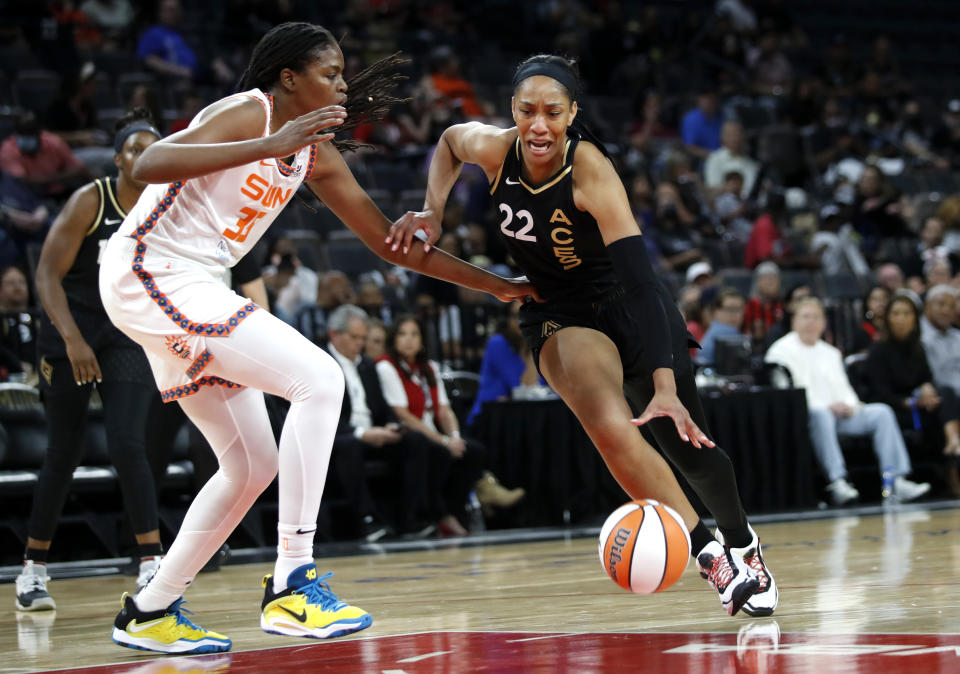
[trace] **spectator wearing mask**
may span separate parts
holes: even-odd
[[[56,199],[66,196],[72,186],[76,186],[86,178],[87,172],[79,158],[75,156],[66,142],[55,133],[42,129],[34,112],[25,112],[18,119],[14,133],[0,144],[0,171],[22,181],[40,197]]]
[[[743,295],[734,288],[723,288],[717,294],[714,300],[714,308],[712,320],[703,338],[701,350],[695,360],[700,365],[713,365],[715,358],[716,341],[720,338],[739,335],[745,311],[745,301]]]

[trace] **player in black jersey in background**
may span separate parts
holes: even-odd
[[[701,575],[716,589],[727,612],[733,616],[741,607],[750,615],[771,615],[777,603],[777,588],[762,559],[760,544],[743,511],[730,459],[701,431],[706,422],[694,381],[685,325],[669,294],[654,274],[623,186],[604,148],[576,118],[579,83],[574,63],[558,56],[539,55],[522,62],[514,75],[511,109],[516,126],[506,129],[474,122],[449,127],[442,135],[430,166],[424,211],[403,215],[391,229],[387,241],[408,251],[415,230],[427,230],[426,249],[439,237],[446,200],[464,162],[478,165],[486,172],[501,219],[500,229],[509,252],[545,301],[525,303],[521,313],[521,326],[542,374],[577,416],[617,480],[632,498],[653,498],[674,507],[686,522]],[[662,452],[676,465],[717,520],[719,541],[708,531],[685,496],[668,465],[634,427],[648,423]],[[644,412],[633,420],[625,394]]]
[[[99,257],[101,249],[136,202],[145,185],[132,180],[130,173],[137,156],[161,136],[146,109],[135,109],[116,122],[115,159],[119,177],[98,179],[76,190],[54,222],[44,242],[37,269],[36,287],[45,312],[40,333],[40,387],[48,424],[48,447],[34,492],[23,571],[17,578],[17,609],[24,610],[55,609],[55,604],[47,589],[46,561],[54,532],[71,484],[73,471],[82,459],[83,439],[90,396],[95,385],[102,399],[108,452],[117,473],[126,511],[131,519],[140,552],[138,587],[145,585],[155,570],[161,555],[156,496],[153,479],[144,449],[144,434],[150,402],[157,392],[143,349],[114,327],[104,312],[99,293]]]

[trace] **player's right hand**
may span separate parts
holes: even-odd
[[[405,255],[408,251],[417,230],[423,230],[427,237],[424,243],[424,253],[428,252],[440,237],[442,230],[441,218],[430,209],[418,212],[408,211],[391,225],[385,243],[392,246],[393,252],[401,248]]]
[[[74,379],[78,386],[89,383],[102,381],[102,376],[96,356],[90,346],[82,339],[67,341],[66,346],[67,355],[73,369]]]
[[[333,105],[314,110],[287,122],[277,131],[266,138],[268,157],[286,157],[313,143],[328,141],[334,138],[334,132],[319,133],[325,129],[342,124],[347,115],[346,109],[340,105]]]

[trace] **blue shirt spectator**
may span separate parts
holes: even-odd
[[[713,365],[715,361],[715,349],[717,339],[728,336],[735,336],[740,334],[740,327],[743,321],[746,303],[744,298],[740,292],[731,288],[724,288],[717,293],[713,308],[713,318],[702,340],[702,348],[695,360],[699,365]]]
[[[719,111],[716,94],[709,92],[702,92],[698,97],[697,107],[687,112],[682,121],[681,131],[686,150],[700,159],[705,159],[708,154],[721,147],[721,131],[723,119]]]
[[[146,62],[149,57],[153,56],[158,58],[165,63],[184,67],[192,73],[196,73],[197,67],[196,55],[176,30],[163,25],[154,25],[146,30],[141,37],[137,47],[137,57],[142,62]]]

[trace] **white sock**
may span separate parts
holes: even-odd
[[[287,580],[290,573],[300,566],[314,563],[313,550],[313,542],[317,524],[313,523],[296,525],[284,524],[278,524],[278,554],[273,577],[274,592],[278,593],[287,588]]]

